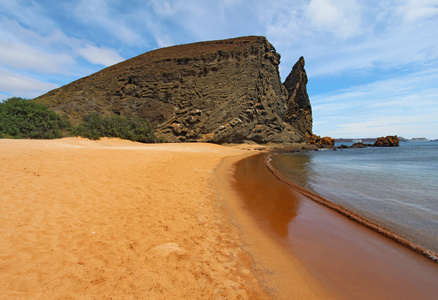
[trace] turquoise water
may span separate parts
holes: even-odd
[[[438,142],[401,142],[400,147],[352,149],[313,151],[306,152],[277,154],[272,157],[272,165],[285,176],[297,184],[378,224],[409,239],[414,242],[428,249],[438,253]]]

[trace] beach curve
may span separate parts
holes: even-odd
[[[287,178],[273,167],[271,163],[273,153],[265,157],[265,164],[272,174],[278,178],[281,181],[309,199],[330,209],[365,227],[374,231],[387,238],[392,240],[409,249],[423,256],[436,263],[438,263],[438,254],[417,244],[402,236],[388,229],[365,218],[360,215],[345,208],[325,198],[302,187],[296,184]]]
[[[72,298],[83,297],[104,299],[114,297],[153,298],[251,298],[260,299],[269,298],[252,271],[252,259],[240,246],[238,234],[216,199],[215,191],[214,170],[223,157],[241,154],[248,150],[211,144],[156,144],[148,145],[115,139],[105,139],[94,141],[78,138],[66,138],[58,140],[0,140],[0,179],[2,186],[0,193],[0,229],[1,233],[0,254],[0,282],[1,298]]]

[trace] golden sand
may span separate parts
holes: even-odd
[[[142,144],[114,139],[91,141],[79,138],[66,138],[59,140],[0,140],[0,298],[38,298],[42,299],[71,298],[210,299],[265,298],[269,297],[263,288],[267,284],[260,283],[252,259],[242,243],[240,229],[231,222],[229,207],[225,203],[230,193],[218,179],[229,175],[214,171],[223,158],[255,153],[241,147],[228,147],[209,144]],[[300,296],[314,297],[315,285],[299,281],[304,271],[299,268],[288,273],[296,273],[294,285],[299,288]]]

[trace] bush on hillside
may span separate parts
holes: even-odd
[[[102,137],[115,137],[143,143],[152,143],[159,142],[155,135],[152,127],[147,120],[139,118],[115,116],[103,117],[97,113],[90,113],[84,117],[81,123],[72,130],[74,135],[96,140],[100,139]]]
[[[63,137],[63,130],[69,128],[69,122],[61,116],[50,110],[44,105],[31,100],[27,100],[19,97],[11,97],[0,104],[0,138],[20,138],[43,139],[51,139]]]

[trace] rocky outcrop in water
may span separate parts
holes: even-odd
[[[399,146],[399,139],[396,135],[394,136],[379,137],[375,143],[374,142],[374,146],[379,147],[386,147]]]
[[[307,143],[310,145],[315,145],[321,147],[330,147],[334,146],[336,140],[330,137],[321,137],[317,135],[312,135],[308,133],[307,134]]]
[[[306,134],[312,133],[312,121],[310,105],[306,89],[307,77],[304,70],[304,59],[300,58],[283,85],[280,80],[278,68],[280,56],[275,49],[264,37],[252,36],[226,40],[205,42],[169,47],[148,52],[110,67],[45,94],[35,99],[39,102],[47,104],[50,108],[68,118],[73,124],[77,124],[85,114],[92,112],[97,112],[103,115],[133,116],[148,119],[154,127],[158,135],[171,142],[190,142],[195,141],[221,143],[253,141],[259,143],[300,143],[306,141]]]

